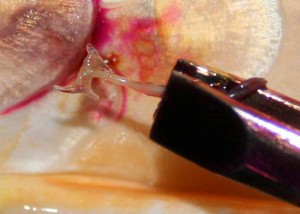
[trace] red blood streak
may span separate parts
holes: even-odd
[[[33,96],[17,104],[1,112],[0,115],[7,115],[16,111],[24,107],[28,106],[28,105],[38,101],[45,97],[51,90],[49,89],[40,92]]]
[[[28,98],[17,104],[12,106],[5,110],[1,112],[0,111],[0,115],[7,115],[12,113],[33,103],[38,101],[44,98],[48,93],[52,91],[52,89],[50,88],[48,89],[42,90],[42,91]],[[61,85],[66,85],[76,78],[76,74],[75,72],[71,72],[66,78],[62,80]]]
[[[122,104],[119,112],[116,118],[116,120],[120,120],[125,114],[127,109],[127,92],[125,88],[123,87],[121,88],[122,98]]]

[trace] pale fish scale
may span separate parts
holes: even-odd
[[[16,104],[50,86],[56,81],[60,81],[68,73],[72,71],[78,66],[85,50],[85,45],[91,34],[94,21],[94,12],[92,0],[79,0],[75,1],[69,0],[64,1],[60,0],[52,1],[48,0],[28,1],[17,1],[9,0],[0,6],[1,15],[0,28],[0,46],[1,50],[0,57],[0,97],[1,101],[0,106],[0,112]]]

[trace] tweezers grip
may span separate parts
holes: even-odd
[[[298,102],[270,90],[263,86],[237,100],[230,97],[230,92],[238,93],[237,88],[244,82],[240,78],[192,63],[185,60],[179,60],[172,73],[161,102],[157,110],[150,137],[159,144],[209,170],[264,191],[294,204],[300,206],[300,106]]]

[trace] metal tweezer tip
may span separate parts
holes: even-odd
[[[245,81],[235,76],[209,68],[203,66],[199,66],[192,62],[180,59],[173,70],[162,99],[156,113],[150,136],[155,141],[159,144],[209,170],[264,191],[296,205],[300,206],[300,103],[271,90],[267,89],[265,80],[260,78],[253,78]]]

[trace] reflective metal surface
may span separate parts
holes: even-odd
[[[223,76],[212,70],[181,59],[175,67],[169,81],[164,95],[156,113],[154,125],[152,126],[151,137],[156,142],[203,167],[220,174],[259,189],[300,206],[300,113],[299,109],[300,103],[269,90],[263,85],[251,84],[258,89],[249,88],[239,79],[234,77],[228,78],[229,75]],[[235,99],[230,96],[232,89],[236,95],[239,89],[244,94],[243,98]],[[253,79],[259,83],[261,79]],[[250,92],[245,95],[245,89]]]

